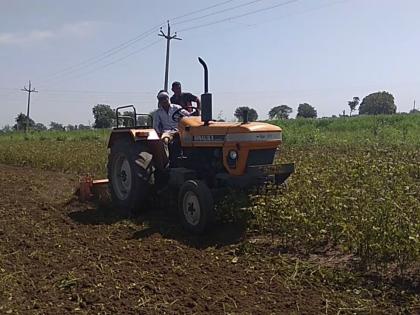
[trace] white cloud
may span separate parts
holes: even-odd
[[[82,22],[71,24],[64,25],[59,32],[59,35],[64,36],[62,37],[70,35],[71,36],[83,38],[90,37],[95,34],[98,29],[100,24],[99,22],[91,21],[86,21]]]
[[[97,31],[99,23],[92,21],[84,21],[71,24],[66,24],[54,30],[32,30],[28,32],[10,33],[0,33],[0,45],[21,45],[30,44],[36,42],[40,42],[53,39],[59,39],[64,38],[68,39],[69,37],[78,38],[85,38],[90,37]]]
[[[9,44],[23,44],[32,42],[36,41],[40,41],[48,39],[54,37],[54,33],[50,31],[40,31],[36,30],[30,32],[26,34],[20,33],[22,34],[12,33],[0,33],[0,45]]]

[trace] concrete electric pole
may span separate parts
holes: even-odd
[[[21,90],[28,93],[27,113],[26,118],[26,125],[25,132],[28,132],[29,128],[29,123],[30,103],[30,99],[31,93],[35,92],[35,93],[39,92],[34,89],[31,89],[31,82],[29,79],[29,88],[27,89],[25,85],[23,89],[21,89]]]
[[[162,27],[160,30],[160,34],[157,35],[166,38],[167,42],[166,53],[166,62],[165,73],[164,90],[167,91],[168,91],[168,82],[169,64],[170,44],[170,42],[172,39],[181,40],[183,39],[177,37],[177,33],[175,31],[174,35],[171,35],[171,33],[169,21],[167,23],[167,34],[166,34],[162,31]]]

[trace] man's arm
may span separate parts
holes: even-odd
[[[162,132],[161,127],[162,125],[160,120],[160,116],[158,112],[159,111],[156,111],[153,116],[153,127],[158,134],[161,134]]]
[[[200,98],[195,95],[191,93],[186,93],[187,96],[186,97],[188,102],[196,102],[198,110],[199,109],[201,108],[201,105]]]
[[[200,98],[196,96],[196,100],[195,101],[197,105],[197,108],[200,109],[201,109],[201,103]]]
[[[190,112],[188,110],[184,109],[183,108],[182,110],[182,106],[175,104],[173,104],[174,108],[174,113],[177,110],[181,109],[179,113],[185,117],[186,116],[190,116]]]

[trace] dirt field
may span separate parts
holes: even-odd
[[[112,209],[98,208],[92,204],[79,204],[73,196],[76,179],[72,176],[38,170],[0,165],[0,314],[94,314],[231,313],[240,314],[255,313],[298,314],[363,313],[373,311],[379,313],[393,312],[389,305],[374,294],[363,296],[364,292],[313,280],[320,278],[321,268],[303,269],[304,263],[270,250],[250,253],[246,245],[244,232],[239,226],[221,225],[205,238],[190,237],[179,229],[173,213],[166,213],[161,210],[152,210],[135,220],[124,220]]]

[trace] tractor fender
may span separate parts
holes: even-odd
[[[129,129],[125,128],[123,129],[113,129],[110,136],[108,143],[108,148],[111,148],[114,143],[121,141],[133,142],[146,141],[153,141],[160,140],[159,136],[154,129]]]

